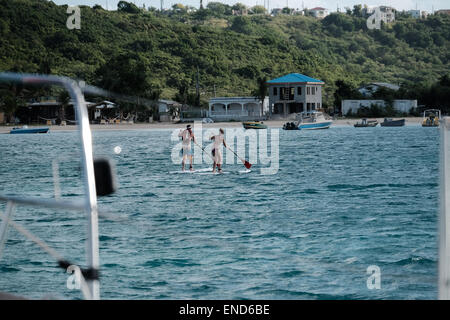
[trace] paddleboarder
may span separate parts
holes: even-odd
[[[195,137],[193,132],[192,131],[191,125],[187,125],[186,129],[184,130],[180,130],[179,134],[178,136],[182,138],[182,148],[183,152],[182,165],[182,171],[185,171],[185,164],[188,157],[189,159],[190,165],[189,169],[193,172],[192,159],[193,159],[191,147],[191,141],[195,141],[193,142],[196,143]]]
[[[222,172],[222,168],[221,168],[223,160],[222,153],[222,144],[226,147],[227,147],[226,143],[224,139],[224,130],[220,127],[219,134],[211,137],[212,138],[209,139],[214,141],[213,147],[211,152],[214,160],[212,173],[215,173],[216,167],[217,165],[218,171],[220,173]]]

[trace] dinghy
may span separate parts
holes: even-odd
[[[34,128],[30,128],[26,125],[20,128],[18,127],[11,128],[10,134],[22,134],[41,133],[46,133],[50,130],[49,129],[48,127]]]

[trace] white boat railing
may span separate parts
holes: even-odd
[[[439,299],[448,300],[450,299],[450,117],[445,117],[440,120],[440,201],[439,232],[439,294],[438,292]]]
[[[0,200],[7,203],[6,208],[0,228],[0,258],[3,245],[5,244],[7,236],[8,226],[12,226],[39,245],[43,249],[57,259],[60,266],[67,269],[69,263],[60,256],[52,249],[46,246],[44,242],[30,233],[25,229],[17,224],[12,219],[16,204],[48,207],[51,208],[61,208],[85,211],[88,222],[87,249],[87,261],[88,267],[84,270],[81,289],[86,299],[93,299],[95,300],[100,298],[99,276],[99,250],[98,221],[97,198],[93,157],[92,138],[86,105],[81,89],[75,81],[69,78],[53,76],[26,74],[0,73],[0,82],[19,83],[27,85],[54,85],[63,87],[69,94],[74,103],[74,107],[78,124],[81,146],[81,157],[84,180],[83,186],[85,192],[83,201],[78,203],[64,200],[33,198],[21,195],[16,196],[4,195],[0,195]]]

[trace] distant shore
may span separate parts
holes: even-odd
[[[94,131],[109,130],[158,130],[171,129],[184,128],[187,123],[156,122],[157,123],[146,123],[124,124],[109,124],[105,125],[97,124],[92,124],[90,128]],[[214,123],[202,123],[203,128],[217,128],[221,127],[226,128],[231,128],[242,127],[242,122],[216,122]],[[361,119],[338,119],[333,121],[333,126],[352,126]],[[50,131],[73,131],[77,130],[77,125],[71,125],[61,126],[57,125],[50,125]],[[263,122],[270,128],[281,128],[283,124],[292,120],[268,120]],[[396,119],[406,119],[406,125],[416,125],[422,123],[422,117],[408,117],[404,118],[393,118]],[[3,124],[0,128],[0,133],[8,133],[15,126],[11,125],[7,126]],[[29,127],[48,127],[45,125],[29,125]],[[378,122],[382,122],[384,118],[377,118]],[[369,119],[375,119],[374,117]]]

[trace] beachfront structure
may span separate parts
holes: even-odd
[[[161,99],[157,101],[158,107],[159,115],[159,119],[161,122],[165,122],[172,121],[173,116],[178,114],[181,108],[182,104],[176,101],[170,100]]]
[[[261,102],[259,98],[255,97],[214,97],[209,100],[209,106],[208,117],[216,121],[225,121],[234,120],[238,121],[247,120],[259,120],[264,119],[268,109],[269,98],[267,96],[263,103],[263,108],[261,108]]]
[[[119,123],[123,120],[129,120],[131,117],[131,113],[128,113],[127,117],[128,118],[124,119],[120,111],[119,107],[116,103],[109,101],[105,100],[97,103],[87,103],[88,111],[88,115],[91,122],[92,123],[108,124]]]
[[[316,110],[322,108],[322,88],[324,82],[299,73],[292,73],[287,75],[274,79],[268,81],[267,83],[269,90],[269,117],[286,117],[291,114]]]
[[[400,90],[400,86],[394,84],[379,82],[371,82],[373,83],[369,83],[362,86],[357,89],[364,97],[370,97],[377,91],[381,88],[384,88],[396,91]]]
[[[69,104],[70,108],[64,108],[64,115],[60,114],[62,111],[62,104],[58,101],[56,97],[40,97],[40,98],[31,100],[23,106],[19,107],[15,112],[16,121],[21,123],[28,124],[37,124],[41,123],[50,125],[55,124],[58,118],[63,118],[67,120],[74,120],[75,116],[73,108],[72,109],[73,101],[70,101]],[[89,106],[88,102],[85,103]]]
[[[74,101],[70,99],[64,109],[62,103],[58,101],[56,97],[40,97],[40,98],[32,100],[17,109],[14,115],[16,120],[15,121],[25,124],[45,124],[50,125],[59,124],[58,120],[62,120],[72,124],[76,123],[75,116],[75,111],[73,107]],[[104,123],[119,123],[121,118],[119,108],[119,106],[113,102],[104,100],[100,102],[92,102],[86,101],[86,106],[88,110],[88,116],[90,121],[94,123],[102,123],[102,119]]]
[[[326,8],[318,7],[314,7],[316,8],[309,9],[308,12],[313,16],[319,19],[321,19],[325,18],[328,14],[328,10]]]
[[[351,111],[353,114],[357,112],[360,107],[366,107],[370,108],[373,104],[380,107],[384,107],[388,104],[383,100],[342,100],[341,105],[341,114],[344,115],[348,114]],[[413,109],[417,109],[417,100],[394,100],[392,104],[393,108],[398,112],[409,113]]]

